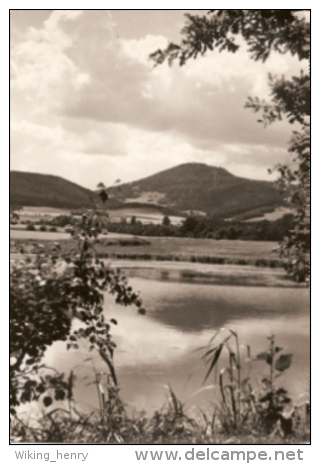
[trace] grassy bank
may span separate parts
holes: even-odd
[[[187,411],[170,386],[167,387],[167,400],[163,407],[148,415],[143,411],[128,412],[126,405],[121,401],[121,393],[117,381],[113,382],[110,374],[95,372],[99,408],[88,412],[83,412],[76,403],[73,396],[75,376],[72,370],[65,382],[66,393],[61,382],[57,391],[56,379],[64,377],[44,377],[52,383],[50,389],[44,389],[38,398],[39,412],[31,421],[31,414],[24,415],[18,410],[13,414],[10,427],[11,443],[66,443],[89,444],[295,444],[309,443],[310,438],[310,424],[309,405],[303,400],[299,405],[293,401],[288,391],[279,385],[279,378],[291,366],[292,354],[282,354],[282,348],[276,345],[275,336],[267,337],[269,346],[264,351],[253,357],[249,346],[245,344],[247,358],[243,357],[237,332],[229,329],[215,331],[208,345],[198,349],[201,362],[206,366],[206,374],[201,388],[195,394],[209,388],[212,392],[212,400],[204,410],[192,408]],[[262,381],[258,382],[251,374],[251,364],[257,361],[265,363]],[[228,355],[223,368],[218,366],[219,357],[223,351]]]
[[[273,336],[269,337],[269,348],[253,357],[249,346],[240,344],[237,333],[231,330],[215,332],[208,345],[199,349],[199,355],[207,370],[203,386],[212,390],[212,400],[205,409],[186,408],[175,394],[171,388],[167,386],[167,401],[161,408],[147,415],[144,411],[130,410],[121,400],[121,390],[111,382],[110,375],[103,382],[101,372],[95,374],[99,407],[86,412],[75,402],[73,397],[74,383],[77,379],[72,370],[66,381],[66,395],[60,388],[58,398],[55,385],[52,381],[52,390],[45,390],[38,399],[38,412],[35,416],[35,408],[21,410],[11,417],[10,434],[11,443],[124,444],[308,444],[310,440],[310,424],[309,407],[305,400],[297,405],[291,398],[289,392],[282,387],[279,379],[285,370],[290,368],[292,354],[282,354],[282,348],[278,347]],[[257,361],[265,363],[262,381],[257,382],[256,376],[250,375],[250,364]],[[228,359],[223,362],[223,367],[217,365],[222,351],[228,352]],[[247,358],[240,354],[241,345],[246,349]],[[46,403],[49,397],[56,399]],[[202,388],[194,393],[201,393]],[[204,385],[208,379],[209,385]]]
[[[42,417],[36,425],[31,426],[18,419],[12,419],[10,433],[11,443],[49,443],[86,444],[218,444],[308,444],[310,439],[309,431],[302,427],[292,435],[285,437],[279,429],[272,434],[262,434],[258,431],[245,428],[236,433],[219,431],[214,431],[215,416],[209,416],[204,413],[201,420],[197,421],[185,414],[180,403],[175,406],[169,403],[160,411],[157,411],[151,418],[146,417],[143,412],[130,416],[125,413],[118,414],[114,417],[103,417],[97,411],[87,415],[76,414],[74,418],[61,411]]]

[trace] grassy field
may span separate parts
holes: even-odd
[[[276,257],[272,250],[277,244],[273,242],[243,241],[237,240],[224,240],[204,239],[182,238],[169,237],[163,238],[162,237],[152,238],[147,237],[150,244],[149,248],[150,252],[157,254],[175,254],[189,256],[195,255],[240,258],[260,258],[271,259]],[[125,252],[129,251],[127,248]],[[118,250],[114,248],[116,252]],[[140,249],[142,252],[142,247]]]
[[[271,250],[276,246],[276,242],[260,242],[254,241],[199,239],[167,237],[165,238],[160,237],[152,238],[148,237],[148,243],[139,243],[132,244],[124,240],[112,242],[106,238],[97,246],[97,250],[100,256],[113,259],[123,259],[169,261],[182,261],[206,264],[221,264],[252,265],[264,267],[284,267],[278,256]]]
[[[210,264],[227,264],[250,265],[273,267],[280,267],[281,263],[278,258],[277,254],[272,251],[276,246],[275,242],[244,241],[236,240],[223,240],[163,237],[142,238],[118,234],[111,234],[101,237],[96,247],[98,254],[102,257],[117,259],[122,259],[170,261],[179,261],[196,262]],[[74,242],[67,233],[17,230],[12,229],[10,235],[13,242],[26,245],[26,250],[31,249],[33,243],[42,243],[46,249],[50,248],[55,241],[59,241],[63,252],[75,246]]]
[[[138,251],[142,253],[161,254],[175,254],[183,256],[188,256],[197,255],[204,256],[211,255],[219,257],[248,258],[260,258],[271,259],[277,256],[272,250],[277,246],[277,242],[252,241],[230,240],[199,239],[180,237],[146,237],[140,238],[141,244]],[[119,234],[111,233],[100,238],[99,251],[103,251],[106,247],[111,252],[121,252],[125,246],[125,252],[128,254],[137,252],[136,244],[131,246],[133,236],[125,234]],[[19,230],[12,228],[10,232],[10,238],[14,240],[57,241],[55,240],[70,242],[70,235],[65,232],[46,232]],[[63,244],[68,247],[68,242]]]
[[[30,241],[30,240],[39,242],[46,241],[52,241],[69,240],[70,236],[67,232],[42,232],[38,230],[33,231],[29,231],[14,227],[10,229],[10,240],[26,240]]]
[[[71,211],[70,209],[67,209],[51,207],[25,206],[21,210],[17,211],[18,215],[19,215],[20,221],[24,221],[35,222],[42,220],[50,220],[55,217],[61,215],[69,215]]]
[[[275,221],[281,218],[286,214],[292,214],[292,210],[290,208],[284,207],[278,207],[272,212],[267,212],[261,216],[255,217],[256,218],[247,219],[246,222],[255,222],[263,220],[274,221]]]
[[[162,224],[164,214],[154,208],[145,206],[139,207],[131,207],[115,209],[110,209],[108,212],[111,222],[119,222],[123,219],[130,221],[133,216],[144,224]],[[69,215],[71,211],[70,209],[66,209],[50,207],[45,207],[27,206],[18,211],[19,216],[21,221],[26,221],[35,222],[48,219],[49,220],[56,216],[63,215]],[[186,218],[178,216],[170,216],[171,224],[178,225]]]
[[[61,215],[66,214],[70,214],[71,210],[67,209],[51,207],[45,206],[47,207],[37,206],[24,206],[21,212],[23,212],[31,214],[52,214],[57,215],[57,214]]]
[[[133,208],[110,209],[108,212],[111,222],[118,222],[122,219],[126,219],[129,222],[134,215],[137,220],[142,222],[144,224],[150,224],[148,223],[157,224],[162,224],[164,214],[158,211],[153,208],[143,207],[131,207]],[[176,225],[181,224],[184,219],[183,217],[175,216],[170,216],[170,220],[172,224]]]

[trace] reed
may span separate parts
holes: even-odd
[[[56,407],[32,424],[25,422],[16,415],[11,422],[11,442],[65,443],[162,444],[186,443],[191,444],[257,444],[304,443],[308,442],[309,419],[304,418],[303,413],[306,403],[294,404],[285,389],[277,385],[281,376],[291,365],[292,354],[279,354],[283,349],[276,345],[274,334],[268,338],[268,349],[252,358],[250,346],[240,344],[238,333],[230,329],[216,331],[207,346],[197,349],[202,352],[199,362],[204,363],[207,369],[202,388],[194,393],[194,396],[209,388],[220,393],[213,396],[214,408],[210,413],[199,410],[196,415],[190,415],[170,386],[165,386],[167,393],[167,402],[150,416],[142,412],[129,413],[126,407],[121,400],[116,379],[110,372],[104,373],[94,372],[94,379],[97,389],[99,408],[88,413],[80,412],[73,399],[74,375],[71,371],[68,380],[68,400],[65,407]],[[265,362],[268,367],[268,376],[261,376],[261,383],[254,388],[251,373],[253,362]],[[224,359],[224,365],[220,367],[223,351],[228,355]],[[209,386],[204,385],[211,380]]]

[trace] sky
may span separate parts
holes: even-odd
[[[196,162],[223,167],[235,175],[255,179],[272,180],[267,169],[279,162],[287,162],[290,157],[287,152],[292,126],[285,122],[280,122],[266,128],[256,122],[259,116],[243,106],[249,95],[267,99],[270,92],[267,79],[268,73],[290,77],[298,73],[304,65],[291,55],[272,54],[266,63],[253,62],[243,46],[236,54],[212,52],[181,67],[176,64],[170,67],[166,64],[156,67],[147,57],[154,51],[167,45],[169,41],[180,41],[180,32],[185,22],[185,13],[204,14],[205,10],[16,10],[10,13],[11,104],[10,121],[11,127],[10,160],[11,170],[15,170],[57,175],[92,189],[101,181],[108,187],[119,179],[123,182],[139,179],[183,163]]]

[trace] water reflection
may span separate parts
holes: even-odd
[[[183,283],[177,284],[173,283],[167,284],[154,281],[149,286],[145,280],[135,278],[130,280],[134,283],[134,288],[142,289],[144,303],[148,310],[149,316],[167,326],[171,326],[183,332],[198,332],[207,329],[215,330],[228,325],[232,321],[236,319],[272,319],[281,315],[291,318],[301,312],[305,313],[308,309],[307,295],[306,291],[295,288],[273,288],[226,286],[210,286],[198,284],[194,285]]]
[[[287,288],[271,288],[216,286],[154,281],[135,278],[130,280],[135,289],[140,289],[148,312],[146,318],[140,319],[130,312],[114,307],[112,314],[117,313],[119,319],[118,346],[123,348],[117,356],[117,362],[123,382],[123,392],[130,403],[153,407],[163,403],[164,391],[159,386],[169,382],[181,398],[187,401],[202,385],[205,368],[200,362],[201,353],[194,350],[207,344],[215,330],[227,327],[237,331],[242,343],[249,344],[254,355],[264,350],[268,344],[266,337],[272,333],[276,334],[278,344],[284,347],[285,352],[294,354],[292,367],[285,375],[282,382],[292,394],[297,396],[302,392],[307,392],[309,360],[309,324],[308,293],[307,289]],[[265,367],[263,363],[258,363],[253,366],[253,374],[257,382]],[[192,399],[192,403],[203,404],[213,392]]]
[[[309,309],[308,290],[300,288],[243,287],[239,286],[194,284],[170,281],[170,273],[154,273],[159,280],[134,277],[129,280],[136,292],[140,290],[147,312],[147,316],[139,316],[134,308],[123,308],[116,305],[110,295],[106,295],[105,306],[105,314],[107,318],[115,317],[119,324],[113,328],[113,334],[118,346],[115,357],[115,361],[121,384],[121,395],[125,402],[136,407],[151,410],[161,406],[165,398],[165,385],[169,383],[181,400],[186,401],[191,405],[203,406],[213,399],[214,394],[212,390],[200,395],[193,396],[195,391],[201,388],[205,370],[200,361],[200,354],[196,349],[207,344],[214,331],[223,327],[227,327],[238,331],[241,342],[251,345],[254,355],[265,349],[267,344],[266,337],[272,333],[276,334],[278,344],[284,347],[285,352],[294,354],[292,367],[285,375],[281,384],[296,396],[308,390],[309,355]],[[48,352],[46,358],[47,364],[69,372],[77,363],[78,384],[76,394],[77,400],[82,404],[98,405],[94,386],[81,382],[81,378],[93,378],[93,366],[98,371],[107,369],[96,354],[92,360],[84,362],[88,357],[87,347],[83,344],[78,352],[66,352],[64,345],[57,343]],[[258,382],[265,366],[258,363],[253,368],[254,379]],[[222,356],[221,365],[225,362]]]

